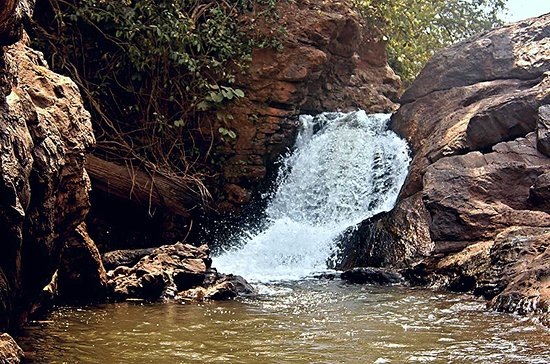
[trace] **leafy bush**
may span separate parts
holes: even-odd
[[[375,24],[381,29],[388,41],[388,52],[390,65],[402,78],[406,83],[410,83],[436,50],[498,25],[502,23],[497,16],[505,9],[506,0],[353,0],[356,6],[369,21]]]
[[[36,31],[37,46],[45,51],[55,69],[68,74],[80,84],[94,117],[100,150],[109,158],[129,158],[138,159],[157,167],[162,166],[181,176],[190,175],[190,169],[198,157],[198,149],[194,142],[193,133],[200,129],[204,111],[215,110],[221,105],[243,97],[245,93],[234,85],[237,74],[250,62],[252,49],[272,45],[272,40],[255,34],[253,18],[272,12],[275,2],[271,0],[120,0],[44,0],[38,5]]]

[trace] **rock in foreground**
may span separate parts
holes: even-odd
[[[0,335],[0,363],[5,364],[16,364],[20,363],[23,356],[23,351],[14,340],[10,335],[4,333]]]
[[[202,300],[206,299],[215,300],[222,300],[234,298],[240,296],[253,296],[255,293],[254,289],[242,277],[233,275],[224,275],[216,274],[216,279],[206,287],[200,286],[187,290],[178,293],[177,298],[182,299]]]
[[[220,274],[211,267],[211,260],[209,256],[209,249],[207,245],[196,247],[188,244],[179,243],[172,245],[166,245],[155,249],[149,254],[142,257],[136,264],[129,266],[120,265],[107,273],[112,296],[117,299],[125,299],[134,298],[150,300],[155,300],[161,298],[189,298],[201,300],[206,299],[226,299],[244,295],[250,295],[254,293],[253,288],[241,277],[237,276]]]

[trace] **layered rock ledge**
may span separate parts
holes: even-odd
[[[243,278],[238,276],[221,274],[211,267],[210,251],[207,245],[196,247],[188,244],[178,243],[173,245],[166,245],[155,249],[134,251],[130,250],[112,252],[105,255],[104,260],[112,262],[121,262],[128,265],[119,265],[107,273],[110,295],[116,300],[134,299],[156,300],[162,298],[168,298],[200,300],[209,299],[213,300],[228,299],[240,296],[249,296],[254,294],[254,290]],[[140,256],[139,260],[135,260]]]
[[[365,221],[353,238],[356,245],[351,248],[345,264],[352,266],[371,265],[404,269],[412,283],[432,285],[458,291],[472,291],[490,300],[490,305],[499,310],[525,313],[538,312],[543,320],[548,320],[550,297],[550,252],[546,238],[550,227],[550,210],[547,202],[550,166],[548,154],[548,113],[550,101],[550,14],[506,26],[484,33],[448,48],[435,55],[401,99],[402,105],[392,120],[392,127],[409,141],[414,154],[409,174],[394,210]]]

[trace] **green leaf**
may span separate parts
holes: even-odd
[[[197,110],[201,111],[205,111],[209,109],[210,109],[210,103],[206,101],[202,101],[196,105],[197,109]]]
[[[245,96],[244,90],[243,92],[241,89],[234,89],[234,92],[237,97],[241,98]]]

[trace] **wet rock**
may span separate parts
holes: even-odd
[[[243,205],[249,202],[250,202],[252,196],[251,195],[250,191],[241,187],[237,185],[231,184],[230,184],[226,186],[226,191],[228,195],[228,200],[233,203],[241,205]]]
[[[198,287],[184,291],[178,293],[177,298],[180,299],[190,299],[199,301],[206,300],[225,300],[237,297],[248,297],[256,294],[254,289],[245,279],[240,276],[219,274],[211,285],[204,287]]]
[[[67,240],[64,247],[61,255],[61,259],[57,273],[57,288],[58,298],[65,301],[81,301],[88,302],[103,299],[107,292],[107,281],[106,272],[103,266],[98,249],[88,235],[85,224],[81,224],[76,230],[76,233]]]
[[[11,336],[3,332],[0,336],[0,363],[5,364],[19,364],[24,356],[22,350]]]
[[[539,314],[544,322],[548,324],[550,316],[550,229],[534,228],[518,228],[507,229],[497,237],[491,250],[491,261],[490,268],[481,273],[478,286],[482,289],[486,286],[495,287],[495,296],[490,302],[490,306],[496,310],[524,314],[535,313]]]
[[[390,212],[376,215],[346,232],[342,238],[342,259],[337,268],[343,270],[348,270],[354,267],[363,266],[371,266],[378,267],[389,266],[399,268],[406,267],[420,258],[429,256],[435,247],[430,235],[429,214],[424,205],[421,194],[417,194],[404,200]]]
[[[102,255],[102,261],[104,266],[106,270],[110,270],[114,269],[119,266],[126,266],[131,267],[135,265],[141,258],[152,253],[155,248],[147,248],[145,249],[137,249],[117,250],[106,253]]]
[[[322,272],[324,273],[317,274],[313,276],[313,277],[317,279],[332,280],[342,277],[340,273]]]
[[[210,267],[209,248],[205,245],[198,247],[181,243],[167,245],[154,249],[152,253],[143,257],[132,267],[122,266],[108,272],[109,283],[113,297],[118,299],[133,298],[139,298],[153,300],[163,297],[173,297],[178,290],[177,283],[181,285],[187,285],[186,277],[194,281],[202,281]]]
[[[197,247],[181,243],[167,245],[155,249],[149,254],[141,258],[137,263],[130,267],[120,266],[108,272],[109,283],[112,296],[118,299],[137,298],[151,300],[174,297],[200,299],[226,299],[238,296],[251,294],[253,290],[243,278],[238,276],[218,274],[215,269],[211,268],[211,261],[208,246],[204,245]]]
[[[351,283],[363,284],[380,285],[389,285],[403,283],[404,281],[403,277],[397,272],[386,269],[381,268],[365,267],[357,267],[342,273],[341,278]]]
[[[460,292],[472,292],[489,300],[489,306],[499,311],[524,314],[536,313],[540,315],[541,319],[548,321],[548,307],[550,307],[550,228],[512,227],[498,234],[495,239],[470,245],[458,253],[451,254],[443,258],[432,258],[405,272],[404,276],[414,284],[427,285],[439,288],[445,288]]]
[[[25,321],[29,311],[36,303],[42,289],[50,280],[57,267],[63,245],[77,234],[76,228],[82,223],[89,207],[88,194],[90,183],[84,167],[87,150],[95,143],[89,114],[84,108],[78,88],[71,80],[50,71],[41,54],[27,47],[27,37],[13,45],[0,48],[0,234],[2,242],[0,249],[0,267],[2,279],[0,285],[0,327],[16,326]],[[7,39],[0,33],[1,40]]]

